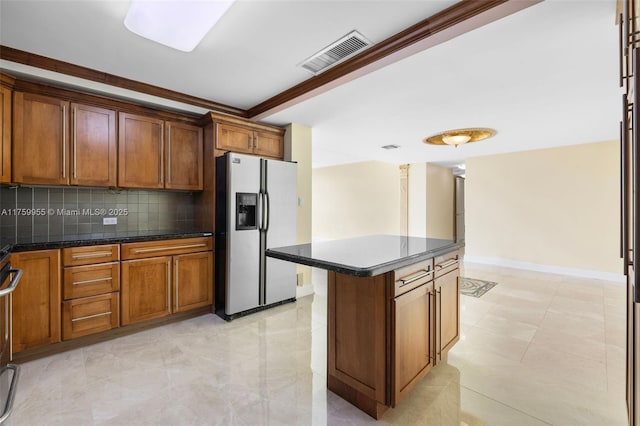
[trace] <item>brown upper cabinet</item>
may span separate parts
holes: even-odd
[[[112,110],[75,103],[71,103],[71,115],[70,184],[77,185],[107,187],[112,187],[116,186],[117,137],[116,132],[116,113]]]
[[[160,189],[164,188],[164,150],[163,143],[164,121],[159,119],[125,113],[119,113],[119,166],[118,185],[122,187]]]
[[[222,151],[229,151],[256,155],[278,159],[283,159],[284,151],[284,129],[218,113],[211,113],[208,114],[208,118],[214,126],[215,149]]]
[[[69,184],[68,114],[69,102],[56,98],[28,93],[14,92],[13,120],[13,181],[17,183],[36,184],[63,185]]]
[[[13,166],[13,181],[17,183],[34,184],[98,186],[116,186],[116,130],[115,111],[76,103],[72,103],[53,97],[20,92],[15,92],[13,110],[14,119]]]
[[[166,162],[165,166],[166,170],[165,188],[170,189],[195,190],[203,190],[203,133],[200,127],[174,122],[166,122],[165,141]]]
[[[165,122],[159,119],[126,113],[119,113],[119,165],[118,186],[127,188],[168,189],[201,190],[203,183],[202,173],[203,165],[203,156],[202,131],[199,127],[173,122]]]
[[[0,86],[0,169],[0,183],[9,183],[11,180],[11,114],[12,91],[5,87]]]

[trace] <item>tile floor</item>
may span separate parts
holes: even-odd
[[[15,408],[9,425],[348,425],[376,424],[374,420],[330,392],[325,388],[326,356],[326,286],[318,270],[319,282],[315,294],[292,303],[228,323],[211,314],[153,329],[23,364]],[[377,424],[415,425],[625,425],[624,381],[625,375],[624,288],[622,284],[467,264],[463,275],[500,283],[479,299],[462,296],[461,339],[449,354],[448,363],[439,364],[399,406],[387,412]]]

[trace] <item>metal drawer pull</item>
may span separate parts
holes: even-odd
[[[159,247],[157,248],[137,249],[133,251],[136,253],[144,253],[160,251],[173,250],[192,248],[200,247],[204,247],[208,244],[202,243],[198,243],[200,244],[193,244],[189,245],[177,246]]]
[[[109,315],[110,315],[113,313],[110,311],[102,313],[86,316],[72,319],[72,322],[80,321],[90,319],[104,316]]]
[[[436,265],[437,268],[445,268],[453,265],[457,263],[458,263],[458,259],[453,259],[451,260],[441,264]]]
[[[99,252],[84,254],[72,255],[72,259],[82,259],[89,258],[102,257],[111,256],[112,252],[110,251],[108,252]]]
[[[12,370],[13,372],[9,389],[4,406],[4,410],[0,418],[0,424],[3,424],[7,419],[11,413],[12,410],[20,372],[20,366],[13,364],[8,364],[0,369],[0,375],[4,374],[8,370]]]
[[[399,280],[402,284],[399,286],[403,286],[419,280],[433,274],[433,270],[423,269],[417,273],[401,279]]]
[[[90,280],[86,280],[82,281],[72,282],[72,285],[77,285],[88,284],[98,282],[107,281],[111,281],[112,279],[112,277],[107,277],[103,278],[99,278]]]

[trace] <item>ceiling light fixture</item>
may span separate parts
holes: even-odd
[[[449,130],[423,139],[424,143],[439,145],[452,145],[456,147],[462,144],[476,142],[493,136],[497,133],[494,129],[486,128],[468,128],[462,129]]]
[[[214,25],[224,14],[232,4],[234,0],[226,1],[211,0],[203,1],[153,1],[135,0],[131,3],[124,22],[127,29],[136,34],[145,38],[181,51],[190,52],[197,46]]]

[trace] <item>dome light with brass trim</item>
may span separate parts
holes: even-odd
[[[493,136],[497,133],[496,130],[488,128],[466,128],[464,129],[459,129],[449,130],[427,138],[423,139],[424,144],[425,143],[436,145],[452,145],[456,147],[461,144],[470,143],[486,139]]]

